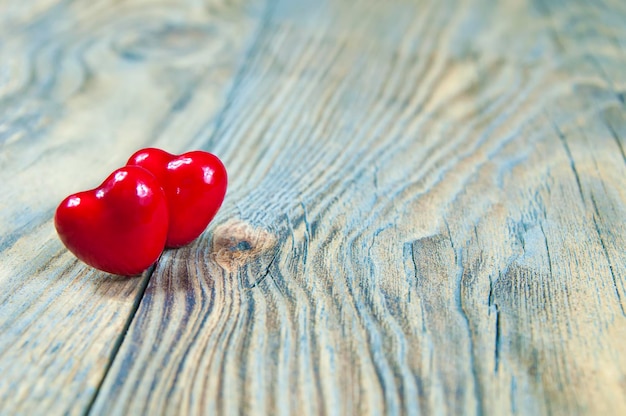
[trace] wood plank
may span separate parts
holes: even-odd
[[[252,3],[214,1],[203,4],[196,2],[94,1],[66,2],[54,1],[4,1],[0,3],[0,178],[2,193],[0,208],[0,414],[83,414],[90,406],[147,283],[148,274],[135,279],[115,278],[78,263],[57,238],[51,221],[55,207],[66,194],[96,186],[112,170],[123,164],[133,151],[147,145],[161,146],[173,152],[185,150],[208,137],[257,20]]]
[[[215,141],[205,144],[225,159],[232,181],[226,204],[211,231],[190,247],[166,253],[160,261],[95,404],[94,414],[168,413],[211,414],[625,414],[626,334],[625,304],[626,120],[624,115],[626,10],[622,2],[462,1],[422,2],[398,1],[270,2],[268,17],[231,98]]]

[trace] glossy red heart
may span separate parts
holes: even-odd
[[[168,204],[169,212],[169,230],[166,243],[166,247],[178,247],[186,245],[198,237],[206,228],[220,208],[225,196],[227,185],[227,172],[221,161],[213,154],[202,151],[193,151],[178,155],[173,155],[160,149],[152,148],[147,148],[138,151],[131,156],[127,164],[140,166],[153,173],[164,189]]]
[[[115,171],[97,188],[68,196],[58,207],[55,214],[55,227],[64,245],[81,260],[94,268],[110,273],[129,276],[139,274],[153,264],[159,257],[165,245],[168,227],[168,210],[165,194],[156,178],[149,172],[141,167],[127,166]]]

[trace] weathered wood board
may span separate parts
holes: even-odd
[[[59,242],[51,220],[57,204],[66,194],[97,186],[110,171],[123,164],[133,151],[147,145],[162,146],[174,152],[198,146],[198,141],[210,134],[216,116],[223,103],[257,22],[250,4],[197,4],[193,2],[91,1],[74,2],[17,0],[0,2],[0,180],[2,192],[0,205],[0,414],[82,414],[90,406],[137,306],[150,273],[136,279],[114,278],[81,265]]]
[[[136,2],[14,3],[13,15],[1,17],[2,57],[0,68],[32,68],[31,74],[0,85],[2,181],[6,195],[1,204],[0,286],[5,299],[0,306],[0,413],[62,412],[107,414],[626,414],[626,3],[615,1],[354,1],[270,0],[266,3],[224,4]],[[72,260],[55,238],[51,223],[52,209],[64,194],[93,184],[135,149],[149,144],[175,151],[200,147],[220,155],[232,178],[224,208],[203,236],[187,248],[166,251],[154,268],[139,280],[110,279]]]

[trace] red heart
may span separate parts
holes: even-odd
[[[142,168],[134,166],[127,166],[115,171],[97,188],[68,196],[57,208],[55,216],[55,226],[64,245],[80,259],[91,266],[110,273],[129,276],[141,273],[156,261],[164,248],[168,227],[168,210],[165,195],[157,179],[149,172]]]
[[[213,154],[202,151],[192,151],[177,156],[156,148],[147,148],[138,151],[131,156],[127,164],[140,166],[152,172],[161,184],[165,192],[169,210],[169,230],[166,243],[166,247],[178,247],[186,245],[195,239],[202,233],[221,207],[227,189],[227,172],[221,161]]]

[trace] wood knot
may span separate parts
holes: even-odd
[[[228,271],[232,271],[250,261],[257,258],[270,250],[275,246],[277,241],[275,236],[264,229],[256,228],[245,222],[237,220],[230,220],[225,223],[218,226],[214,231],[213,236],[212,251],[216,262],[223,268]]]

